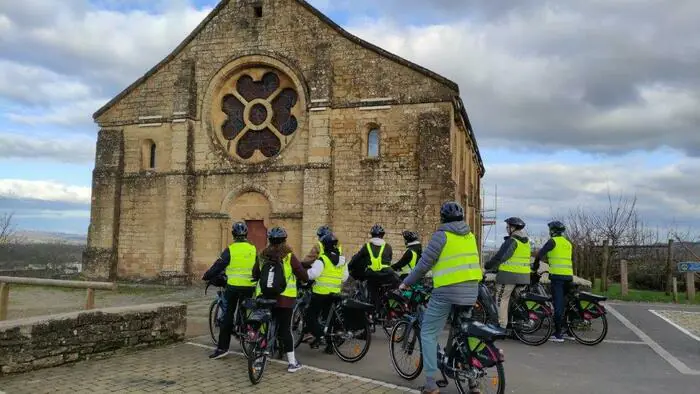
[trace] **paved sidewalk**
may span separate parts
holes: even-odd
[[[700,312],[673,310],[657,310],[654,311],[656,314],[681,327],[697,337],[700,337]]]
[[[233,354],[222,360],[208,360],[210,350],[186,344],[179,344],[157,349],[130,353],[104,360],[85,362],[8,377],[0,378],[0,391],[8,394],[31,393],[138,393],[161,392],[198,393],[231,392],[260,393],[404,393],[395,386],[327,372],[312,368],[305,368],[293,374],[286,373],[286,366],[273,361],[269,364],[260,384],[253,386],[248,379],[246,361],[244,357]]]

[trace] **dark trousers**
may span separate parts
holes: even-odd
[[[321,338],[323,334],[323,326],[319,322],[319,317],[325,320],[328,315],[332,301],[332,297],[328,295],[313,294],[312,296],[307,315],[306,327],[308,327],[307,331],[311,333],[317,340]]]
[[[292,322],[293,308],[285,308],[275,307],[273,310],[273,318],[276,319],[277,327],[277,333],[278,337],[281,341],[281,349],[285,352],[292,352],[294,349],[292,330]]]
[[[562,335],[562,333],[564,322],[564,314],[566,305],[565,298],[570,282],[565,280],[549,279],[552,280],[550,284],[554,307],[554,316],[555,330],[554,334],[558,337]]]
[[[219,333],[218,348],[222,350],[228,350],[230,346],[232,331],[233,333],[234,316],[237,305],[240,298],[244,299],[252,297],[254,291],[254,287],[243,287],[227,286],[224,294],[226,307],[224,321]]]

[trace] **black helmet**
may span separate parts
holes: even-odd
[[[269,240],[271,244],[278,244],[284,242],[287,238],[287,233],[284,228],[280,227],[272,227],[268,232],[268,240]]]
[[[323,238],[325,235],[331,233],[331,229],[330,227],[326,225],[321,225],[317,230],[316,234],[319,239]]]
[[[556,220],[555,221],[549,222],[548,225],[551,234],[552,233],[556,233],[560,234],[564,232],[566,229],[565,225],[560,221]]]
[[[234,237],[239,238],[246,237],[248,233],[248,229],[246,223],[242,222],[237,222],[233,224],[232,229],[232,234]]]
[[[460,221],[464,220],[464,211],[461,205],[454,201],[450,201],[443,203],[440,212],[441,223],[448,223],[453,222]]]
[[[338,241],[337,237],[331,232],[329,232],[323,236],[320,241],[324,247],[325,250],[329,250],[334,249],[337,247]]]
[[[517,230],[519,230],[523,229],[526,225],[524,221],[518,217],[510,217],[503,221]]]
[[[409,243],[411,242],[418,241],[419,237],[419,235],[415,232],[406,230],[402,232],[402,235],[405,241],[405,243]]]
[[[383,227],[381,225],[377,224],[376,224],[371,228],[370,233],[370,235],[374,237],[382,237],[385,235],[385,231]]]

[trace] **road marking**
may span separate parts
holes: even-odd
[[[363,382],[375,384],[387,388],[401,390],[405,392],[416,393],[420,393],[418,390],[372,379],[360,376],[337,372],[336,371],[328,370],[306,365],[302,367],[316,372],[331,374],[338,377],[355,379]],[[186,344],[215,351],[216,347],[194,342],[184,342]],[[267,357],[270,361],[278,364],[287,365],[287,362],[283,360],[279,360]],[[230,354],[233,354],[245,357],[245,356],[242,352],[230,351]]]
[[[624,325],[633,332],[659,355],[681,373],[687,375],[700,375],[700,371],[695,370],[690,368],[663,348],[640,329],[633,324],[619,312],[609,304],[606,304],[607,309],[614,316]]]
[[[662,315],[658,312],[655,310],[649,309],[649,313],[650,312],[658,317],[662,319],[679,330],[693,339],[700,342],[700,337],[697,336],[692,333],[688,330],[681,326],[677,324],[668,318]],[[697,312],[687,312],[690,313],[699,313]]]
[[[617,340],[605,340],[602,342],[606,343],[615,344],[637,345],[647,345],[647,343],[642,341],[637,341]]]

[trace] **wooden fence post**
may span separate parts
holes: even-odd
[[[695,290],[695,272],[686,272],[686,288],[687,296],[689,303],[690,303],[694,302],[696,293]]]
[[[94,289],[88,287],[86,295],[85,309],[87,310],[94,309],[95,304]]]
[[[674,276],[673,276],[671,281],[672,283],[672,291],[673,301],[674,303],[678,303],[677,283],[677,278]]]
[[[608,270],[610,255],[609,246],[609,242],[607,239],[603,241],[603,254],[601,272],[601,292],[607,292],[608,288]]]
[[[621,258],[620,263],[620,271],[621,295],[626,297],[629,293],[628,274],[628,264],[627,260]]]
[[[674,272],[675,274],[675,267],[672,266],[672,261],[673,255],[672,250],[673,244],[673,240],[669,239],[668,241],[666,261],[667,279],[666,283],[667,293],[669,293],[671,289],[670,288],[673,276],[675,278]]]
[[[0,283],[0,321],[6,320],[7,316],[9,300],[9,296],[10,284],[2,282],[4,283]]]

